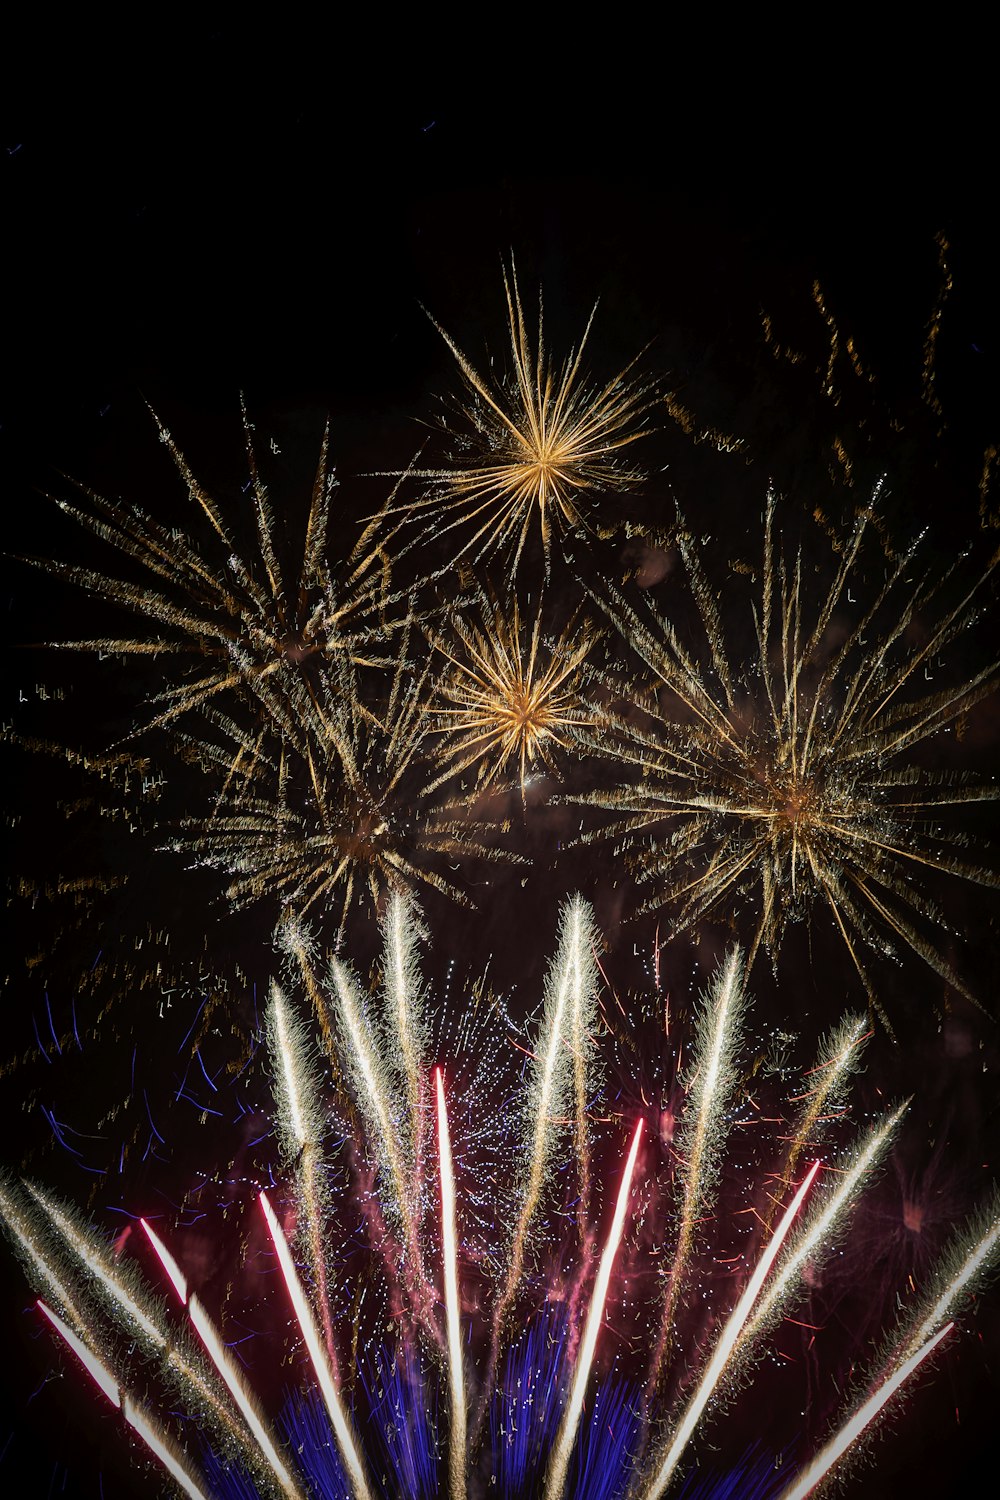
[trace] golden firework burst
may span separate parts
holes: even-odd
[[[179,717],[233,692],[271,708],[284,680],[343,657],[358,665],[380,662],[379,644],[385,632],[383,611],[392,603],[387,558],[361,538],[346,560],[344,580],[336,583],[327,561],[327,542],[332,496],[338,484],[329,462],[329,428],[324,431],[310,497],[298,574],[283,565],[280,532],[256,455],[252,426],[244,405],[242,413],[258,557],[244,558],[216,500],[199,481],[166,426],[153,414],[161,439],[185,485],[188,498],[208,527],[208,545],[182,529],[163,525],[137,506],[111,501],[81,486],[87,508],[53,496],[61,510],[116,550],[146,578],[144,582],[129,581],[92,568],[45,559],[24,559],[139,616],[152,633],[47,643],[59,649],[123,656],[174,656],[198,666],[151,700],[156,710],[144,728],[172,725]]]
[[[942,657],[980,616],[981,596],[998,558],[968,587],[959,585],[958,564],[913,578],[918,542],[886,560],[871,603],[859,603],[862,544],[877,522],[876,495],[835,550],[835,575],[810,622],[810,591],[801,554],[789,562],[774,544],[776,498],[769,494],[765,512],[762,597],[752,606],[751,651],[740,666],[731,658],[715,592],[702,568],[696,541],[680,522],[676,538],[703,627],[704,650],[693,654],[670,622],[651,605],[643,615],[616,593],[603,607],[652,675],[652,689],[637,688],[633,707],[619,711],[613,744],[591,739],[592,749],[612,754],[640,774],[641,780],[579,799],[615,811],[615,821],[586,838],[615,838],[629,853],[638,876],[656,887],[642,909],[673,908],[675,932],[690,928],[737,897],[749,897],[755,928],[750,947],[751,962],[761,945],[776,956],[787,926],[819,903],[828,910],[875,1009],[880,1009],[865,966],[863,948],[893,954],[897,941],[917,954],[955,990],[974,999],[932,933],[944,920],[919,880],[930,870],[996,888],[997,873],[967,858],[965,833],[938,820],[957,805],[998,800],[997,784],[924,766],[910,753],[950,727],[997,685],[997,658],[946,686],[926,685],[947,675]],[[957,586],[957,602],[941,605],[945,592]]]
[[[459,365],[469,398],[459,409],[459,425],[447,422],[444,428],[459,449],[448,469],[410,469],[410,476],[433,481],[431,492],[416,501],[391,503],[382,514],[426,522],[426,535],[464,527],[469,533],[452,560],[501,552],[515,572],[533,529],[537,526],[548,571],[553,531],[564,534],[586,526],[585,497],[603,491],[624,489],[640,480],[640,472],[623,462],[623,451],[647,433],[640,420],[653,401],[652,384],[633,378],[634,360],[604,385],[589,384],[581,363],[597,305],[592,311],[581,340],[559,368],[552,365],[544,339],[541,295],[536,337],[532,337],[524,313],[514,268],[504,274],[512,368],[506,381],[483,376],[440,324],[431,318]]]
[[[592,626],[574,617],[552,643],[543,640],[541,608],[530,626],[522,622],[516,598],[506,607],[485,594],[480,601],[480,624],[456,613],[450,617],[451,638],[429,631],[431,641],[448,665],[438,685],[434,730],[444,738],[437,756],[445,767],[435,786],[476,766],[476,790],[494,786],[515,770],[523,799],[530,776],[540,768],[555,776],[560,754],[570,749],[584,728],[595,728],[600,714],[582,697],[583,667],[598,635]]]
[[[340,898],[340,932],[354,901],[366,892],[376,907],[388,893],[430,886],[464,905],[473,905],[463,886],[436,869],[435,857],[518,858],[473,840],[469,827],[430,795],[441,779],[428,785],[430,664],[418,670],[409,653],[412,621],[401,630],[394,670],[388,677],[385,700],[371,705],[363,699],[357,676],[347,665],[320,686],[306,679],[292,682],[264,730],[209,710],[203,717],[214,732],[179,737],[184,754],[217,781],[219,788],[211,816],[188,820],[169,846],[229,875],[227,898],[237,907],[276,898],[287,915],[327,909]]]

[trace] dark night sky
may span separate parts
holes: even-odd
[[[907,37],[911,63],[830,53],[804,71],[762,56],[713,56],[708,38],[675,40],[668,60],[634,83],[598,38],[578,85],[567,58],[561,87],[524,66],[516,85],[468,91],[388,70],[376,50],[347,51],[342,37],[284,23],[277,35],[228,26],[126,35],[83,27],[59,42],[21,35],[10,50],[0,165],[4,290],[0,419],[6,551],[69,556],[76,540],[39,491],[62,488],[61,471],[113,493],[172,494],[143,402],[150,402],[214,479],[241,475],[237,399],[310,457],[326,412],[343,476],[406,465],[435,409],[431,396],[455,389],[451,359],[420,307],[428,307],[471,354],[502,337],[499,260],[513,251],[524,288],[543,280],[552,346],[566,346],[598,298],[592,363],[612,371],[649,343],[648,365],[710,421],[751,434],[755,462],[729,468],[668,434],[660,455],[687,509],[745,542],[760,511],[746,512],[771,477],[788,490],[822,484],[832,425],[810,379],[780,378],[761,341],[760,309],[781,320],[788,340],[822,353],[822,330],[809,290],[815,277],[879,378],[869,409],[857,398],[859,468],[872,476],[890,468],[890,521],[932,527],[930,545],[946,556],[979,528],[977,485],[985,446],[999,441],[1000,311],[989,186],[995,142],[973,53],[945,63],[938,38]],[[23,1283],[10,1278],[3,1327],[23,1371],[7,1372],[0,1475],[31,1463],[33,1491],[83,1496],[132,1494],[110,1419],[92,1446],[80,1434],[93,1409],[48,1387],[28,1402],[50,1365],[46,1341],[26,1338]],[[993,1350],[966,1349],[976,1374],[940,1376],[918,1400],[932,1440],[911,1420],[874,1451],[875,1471],[857,1484],[858,1495],[914,1494],[964,1492],[998,1381]],[[961,1173],[971,1174],[981,1123],[995,1131],[996,1084],[962,1059],[943,1062],[936,1024],[916,1008],[903,1055],[881,1047],[887,1093],[924,1085],[929,1139],[936,1110],[957,1130]],[[93,629],[80,597],[13,563],[5,564],[4,597],[12,645]],[[12,1167],[59,1171],[21,1097],[55,1102],[67,1085],[26,1068],[1,1081]],[[58,833],[59,775],[8,754],[10,799],[22,814],[13,864]],[[947,233],[954,281],[941,336],[937,384],[947,426],[941,434],[918,399],[922,337],[939,283],[934,234]],[[39,1006],[19,953],[45,923],[14,908],[29,930],[9,939],[14,1055],[31,1041],[28,1011]],[[83,664],[72,702],[80,736],[97,743],[129,700],[82,693],[93,669]],[[42,670],[19,649],[7,654],[3,719],[25,732],[17,701],[23,682]],[[972,964],[983,983],[997,974],[988,902],[976,898]],[[995,710],[975,723],[976,768],[995,766]],[[957,1024],[996,1062],[994,1023],[961,1015]],[[252,926],[233,926],[223,961],[247,965]],[[503,940],[461,918],[469,955]],[[601,65],[627,87],[629,106],[616,108],[596,72]],[[351,505],[378,504],[379,481],[359,479]],[[180,895],[164,921],[191,919]],[[942,1429],[960,1399],[965,1426]],[[996,1327],[995,1307],[965,1341]],[[171,876],[161,876],[156,898],[172,901]]]

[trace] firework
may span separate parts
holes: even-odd
[[[421,535],[439,535],[460,527],[464,539],[451,560],[499,553],[515,574],[532,532],[537,529],[548,573],[553,533],[563,536],[587,527],[586,498],[602,491],[628,489],[641,475],[621,462],[624,451],[647,432],[638,425],[652,401],[652,386],[632,378],[633,362],[602,386],[588,384],[581,361],[596,309],[592,312],[579,345],[558,369],[553,368],[543,337],[542,303],[539,299],[537,337],[533,339],[526,321],[514,270],[504,276],[512,366],[508,380],[499,383],[480,374],[443,328],[431,319],[458,363],[469,396],[456,431],[449,422],[445,432],[463,448],[446,469],[410,469],[410,477],[433,481],[430,494],[416,501],[391,503],[382,514],[424,524]]]
[[[316,1389],[294,1397],[280,1428],[265,1413],[166,1242],[147,1225],[147,1235],[210,1358],[207,1368],[138,1277],[84,1221],[38,1189],[3,1188],[3,1217],[33,1275],[60,1308],[49,1320],[159,1461],[189,1495],[337,1494],[430,1500],[437,1495],[573,1496],[575,1500],[655,1499],[677,1485],[688,1446],[765,1351],[767,1332],[845,1227],[848,1214],[887,1149],[905,1105],[861,1133],[851,1152],[831,1158],[821,1181],[819,1160],[784,1192],[780,1221],[757,1249],[746,1246],[746,1269],[707,1347],[696,1337],[672,1401],[664,1402],[656,1378],[637,1385],[606,1352],[629,1299],[618,1274],[633,1263],[653,1182],[642,1159],[643,1121],[635,1121],[599,1257],[579,1268],[580,1296],[537,1313],[501,1361],[510,1308],[539,1300],[534,1265],[547,1234],[541,1213],[575,1197],[586,1170],[571,1150],[566,1168],[573,1184],[556,1189],[549,1163],[558,1141],[576,1139],[564,1112],[576,1088],[569,1056],[590,1033],[595,930],[580,901],[568,906],[525,1071],[532,1081],[516,1139],[506,1131],[494,1169],[514,1227],[488,1299],[489,1317],[472,1287],[476,1243],[465,1214],[466,1110],[451,1110],[429,1032],[421,1023],[415,909],[399,902],[386,916],[382,996],[376,1007],[337,966],[320,992],[329,996],[345,1088],[357,1107],[358,1149],[380,1164],[373,1191],[399,1200],[370,1216],[372,1259],[421,1297],[394,1307],[395,1345],[385,1327],[360,1328],[355,1303],[348,1345],[337,1283],[357,1254],[330,1243],[319,1256],[334,1269],[323,1281],[316,1272],[315,1225],[320,1216],[332,1235],[339,1211],[328,1189],[316,1190],[326,1145],[319,1099],[329,1085],[287,999],[274,992],[268,1028],[285,1157],[292,1163],[300,1207],[313,1192],[291,1243],[268,1193],[259,1201]],[[916,1309],[904,1317],[833,1436],[787,1491],[804,1497],[871,1430],[880,1412],[945,1336],[957,1311],[996,1259],[1000,1232],[996,1200],[957,1240]],[[697,1023],[689,1124],[678,1136],[677,1244],[693,1237],[684,1215],[712,1213],[716,1198],[706,1159],[723,1148],[702,1139],[705,1093],[719,1114],[739,1045],[740,965],[731,957],[717,976]],[[136,1399],[136,1342],[156,1359],[171,1405],[204,1417],[209,1450],[200,1455]],[[857,1054],[858,1023],[850,1022],[823,1047],[810,1079],[822,1076],[827,1103]],[[809,1104],[789,1143],[783,1178],[819,1121]],[[383,1226],[409,1214],[420,1263],[407,1241],[392,1250]],[[465,1439],[472,1387],[490,1410],[476,1440]],[[673,1349],[685,1343],[686,1298],[664,1290],[674,1310]],[[694,1263],[690,1250],[655,1259],[691,1283]],[[502,1175],[501,1162],[516,1144],[526,1164],[522,1175]],[[621,1117],[610,1115],[603,1134],[621,1151]],[[442,1370],[448,1402],[437,1403],[435,1367]],[[338,1120],[351,1115],[350,1098],[332,1106]],[[331,1359],[328,1328],[340,1349]]]
[[[337,483],[329,463],[329,432],[322,440],[297,571],[282,563],[281,532],[257,461],[252,425],[242,408],[257,554],[252,561],[244,557],[219,504],[197,479],[168,429],[154,416],[159,434],[186,488],[188,498],[208,530],[208,544],[179,528],[163,526],[137,506],[111,501],[79,485],[87,507],[53,497],[60,509],[118,552],[146,581],[137,582],[85,567],[48,560],[26,560],[138,616],[158,633],[49,643],[54,648],[118,656],[164,657],[196,662],[196,668],[152,700],[156,710],[143,728],[173,725],[181,716],[234,694],[272,713],[285,685],[315,667],[321,680],[329,668],[383,661],[384,610],[393,602],[385,556],[369,550],[363,536],[347,558],[343,583],[335,583],[327,558],[330,509]]]
[[[338,933],[342,933],[351,905],[366,894],[376,909],[387,893],[429,886],[461,904],[472,905],[464,886],[438,869],[442,856],[518,860],[517,855],[479,841],[468,824],[432,794],[438,779],[428,773],[430,721],[429,665],[419,672],[408,656],[409,628],[404,628],[382,701],[367,703],[352,673],[342,673],[336,684],[321,691],[302,681],[289,686],[282,703],[274,705],[278,737],[219,714],[210,715],[214,735],[178,736],[182,749],[219,788],[210,815],[187,819],[166,846],[227,877],[226,896],[236,908],[268,899],[290,917],[339,908]]]
[[[768,496],[760,595],[748,622],[756,649],[743,659],[731,656],[715,591],[701,567],[696,541],[681,523],[676,537],[705,635],[702,659],[690,653],[674,626],[650,604],[642,613],[614,592],[603,607],[652,676],[651,692],[637,691],[640,709],[621,714],[615,744],[592,738],[591,747],[633,768],[642,780],[577,799],[612,810],[615,819],[586,838],[613,838],[627,851],[638,878],[656,887],[641,909],[669,909],[675,934],[746,901],[754,914],[749,964],[762,946],[775,957],[787,928],[819,906],[827,909],[874,1009],[880,1009],[864,953],[909,948],[959,993],[974,999],[932,932],[944,922],[920,882],[929,870],[996,888],[997,874],[965,856],[963,832],[939,821],[954,808],[997,800],[996,784],[923,768],[917,753],[934,735],[947,731],[997,685],[997,659],[952,686],[925,686],[940,674],[944,651],[963,639],[981,613],[981,598],[997,559],[948,606],[937,601],[959,564],[914,578],[918,543],[886,561],[884,579],[868,605],[854,599],[863,542],[877,524],[876,495],[840,545],[834,579],[810,618],[810,588],[802,557],[786,559],[775,544],[776,499]]]
[[[558,757],[576,741],[582,728],[595,728],[597,713],[582,697],[582,669],[597,637],[589,625],[572,620],[551,646],[543,642],[541,609],[529,631],[522,623],[516,598],[507,610],[494,599],[482,598],[480,606],[482,625],[471,623],[464,613],[450,619],[454,643],[435,633],[430,638],[448,665],[438,684],[435,731],[443,738],[436,755],[447,766],[438,781],[459,777],[472,766],[476,768],[475,791],[492,787],[515,771],[524,802],[529,778],[540,770],[556,775]]]

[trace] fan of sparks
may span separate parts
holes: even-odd
[[[458,363],[469,397],[456,422],[447,421],[444,429],[457,450],[448,469],[409,469],[408,477],[432,481],[431,493],[412,501],[396,501],[386,507],[385,516],[423,524],[421,535],[436,536],[458,529],[463,539],[451,561],[499,553],[514,575],[533,531],[537,531],[549,571],[553,534],[565,536],[587,526],[587,497],[603,492],[624,490],[638,482],[642,475],[624,461],[625,450],[648,431],[639,424],[654,399],[652,385],[632,377],[633,362],[602,386],[589,383],[581,363],[596,309],[592,312],[580,342],[558,369],[553,366],[544,340],[542,304],[540,298],[536,339],[530,334],[513,268],[504,275],[512,369],[507,381],[482,375],[442,327],[431,319]]]
[[[329,463],[329,431],[324,433],[311,492],[300,563],[294,578],[283,553],[281,530],[258,463],[252,428],[244,406],[243,420],[257,558],[245,558],[218,502],[197,479],[168,429],[154,416],[160,436],[186,488],[189,501],[207,528],[207,542],[179,528],[164,526],[138,506],[112,501],[82,487],[86,507],[56,497],[58,507],[119,553],[135,569],[136,579],[122,578],[88,567],[43,559],[27,560],[137,615],[158,633],[50,643],[63,649],[119,656],[195,658],[196,666],[152,700],[155,711],[146,728],[170,726],[185,713],[237,697],[259,711],[264,703],[270,709],[290,680],[313,669],[320,679],[331,664],[381,661],[378,643],[385,637],[385,611],[392,603],[387,559],[362,536],[349,553],[343,584],[336,585],[326,557],[331,505],[337,482]]]
[[[181,1492],[193,1497],[347,1495],[359,1500],[482,1496],[655,1500],[682,1483],[697,1434],[711,1426],[768,1346],[768,1334],[812,1277],[892,1143],[906,1104],[867,1123],[849,1148],[806,1165],[825,1120],[838,1111],[865,1038],[865,1021],[848,1017],[825,1042],[789,1125],[761,1231],[751,1231],[708,1338],[688,1339],[697,1254],[715,1210],[717,1169],[734,1113],[745,1012],[741,957],[733,952],[716,975],[697,1016],[684,1110],[671,1165],[674,1251],[643,1235],[663,1178],[643,1119],[602,1114],[622,1165],[609,1173],[602,1206],[593,1167],[600,1008],[592,915],[579,897],[566,905],[538,1016],[522,1059],[507,1132],[491,1170],[465,1179],[476,1110],[498,1114],[485,1098],[454,1096],[455,1062],[436,1063],[419,962],[419,918],[412,904],[397,896],[385,916],[383,977],[371,995],[339,959],[320,980],[300,944],[298,958],[312,1003],[325,1016],[321,1047],[280,986],[272,986],[267,1028],[288,1194],[259,1193],[265,1280],[289,1306],[309,1388],[293,1396],[280,1425],[270,1418],[163,1229],[143,1220],[149,1248],[184,1312],[179,1323],[131,1263],[78,1215],[37,1185],[0,1184],[4,1222],[43,1297],[39,1309]],[[827,1441],[789,1482],[778,1476],[768,1493],[802,1500],[873,1431],[884,1408],[941,1343],[996,1257],[1000,1236],[1000,1200],[957,1235],[926,1290],[909,1298],[884,1348],[858,1379]],[[330,1144],[347,1123],[372,1262],[390,1287],[391,1326],[369,1331],[349,1282],[357,1272],[358,1227],[337,1244]],[[629,1382],[606,1348],[628,1317],[639,1258],[649,1261],[659,1293],[642,1313],[658,1332],[645,1385]],[[568,1192],[582,1247],[570,1294],[545,1279],[542,1252]],[[492,1218],[465,1209],[485,1182],[494,1195]],[[179,1434],[177,1411],[195,1419]]]
[[[997,800],[996,782],[923,766],[918,753],[936,735],[961,727],[963,715],[996,687],[999,663],[994,656],[968,676],[948,672],[981,612],[997,558],[970,584],[959,579],[960,559],[945,568],[917,570],[918,542],[867,567],[883,575],[866,601],[860,557],[865,540],[877,527],[876,494],[835,549],[834,579],[812,607],[814,584],[800,554],[787,559],[776,539],[776,499],[768,495],[760,594],[739,637],[752,643],[750,656],[731,655],[726,638],[735,627],[701,564],[697,541],[680,521],[676,541],[700,618],[704,647],[693,649],[655,605],[639,610],[613,591],[602,607],[651,676],[635,688],[611,738],[590,738],[591,748],[640,773],[632,783],[581,798],[617,814],[610,824],[584,837],[614,838],[627,853],[638,877],[655,887],[642,909],[668,909],[677,933],[749,897],[755,928],[750,944],[750,963],[762,945],[776,956],[787,926],[820,904],[828,910],[875,1009],[880,1009],[866,965],[865,950],[889,953],[908,947],[958,992],[974,999],[933,935],[947,926],[921,881],[932,870],[995,888],[997,873],[967,856],[968,834],[944,821],[960,807]]]

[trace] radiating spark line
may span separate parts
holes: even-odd
[[[347,1467],[356,1500],[372,1500],[372,1495],[358,1449],[350,1417],[341,1400],[337,1384],[283,1233],[265,1193],[261,1191],[259,1197],[290,1298],[334,1431],[339,1450]]]
[[[146,1220],[142,1220],[142,1226],[153,1249],[163,1265],[181,1300],[185,1303],[190,1321],[237,1407],[283,1493],[293,1500],[305,1500],[303,1490],[293,1477],[278,1452],[276,1443],[265,1417],[247,1383],[199,1298],[190,1294],[186,1282],[164,1244]]]
[[[123,1397],[122,1410],[124,1417],[155,1456],[192,1500],[212,1500],[212,1496],[202,1489],[183,1462],[175,1446],[156,1424],[147,1410]]]
[[[113,1301],[135,1331],[159,1352],[167,1348],[169,1339],[165,1330],[148,1309],[143,1307],[107,1251],[94,1239],[86,1235],[67,1213],[41,1188],[29,1183],[27,1189],[60,1233],[71,1250],[96,1279],[96,1283]]]
[[[1000,1249],[1000,1197],[995,1193],[984,1212],[985,1228],[977,1221],[957,1236],[955,1242],[946,1248],[941,1276],[943,1281],[937,1297],[902,1346],[900,1357],[909,1356],[929,1339],[943,1320],[953,1313],[960,1298],[969,1294],[992,1266]]]
[[[442,1075],[439,1067],[435,1072],[437,1102],[442,1244],[447,1331],[448,1373],[451,1396],[450,1429],[448,1441],[451,1500],[464,1500],[466,1493],[466,1439],[467,1417],[457,1264],[456,1198],[451,1147]]]
[[[331,962],[331,975],[346,1046],[345,1061],[358,1092],[358,1101],[368,1121],[391,1184],[392,1201],[402,1226],[408,1251],[419,1257],[416,1225],[413,1215],[414,1186],[410,1167],[405,1160],[395,1121],[388,1080],[384,1064],[374,1045],[368,1025],[364,1018],[360,995],[347,967],[335,958]]]
[[[618,1193],[615,1209],[591,1298],[583,1336],[577,1358],[570,1398],[560,1426],[546,1480],[544,1500],[559,1500],[563,1494],[570,1460],[575,1443],[598,1336],[601,1328],[614,1260],[620,1245],[636,1159],[642,1134],[642,1119],[636,1125]]]
[[[563,909],[558,953],[547,978],[541,1034],[533,1071],[530,1149],[521,1209],[513,1235],[508,1273],[495,1313],[495,1325],[498,1330],[514,1296],[523,1268],[527,1233],[536,1212],[554,1142],[555,1124],[567,1074],[566,1017],[582,990],[593,987],[589,963],[591,928],[589,911],[578,897]]]
[[[420,1014],[420,986],[415,957],[417,938],[423,934],[417,919],[413,898],[394,893],[390,897],[384,928],[384,955],[387,1010],[393,1019],[395,1037],[398,1043],[406,1083],[411,1145],[415,1156],[419,1153],[422,1125],[422,1087],[424,1035],[426,1029]]]
[[[792,1180],[802,1153],[808,1147],[818,1123],[824,1118],[840,1096],[846,1079],[858,1067],[861,1049],[871,1031],[864,1016],[848,1016],[821,1042],[819,1057],[809,1076],[812,1084],[794,1127],[786,1161],[765,1222],[770,1226],[780,1201]]]
[[[669,1446],[652,1479],[643,1490],[643,1500],[657,1500],[663,1493],[692,1435],[711,1396],[720,1380],[744,1330],[747,1320],[774,1262],[807,1194],[820,1165],[818,1161],[813,1164],[771,1238],[753,1274],[716,1343],[707,1368],[670,1441]]]
[[[86,1343],[40,1298],[35,1305],[62,1338],[105,1396],[117,1409],[121,1409],[121,1399],[117,1380],[100,1359],[90,1350]]]
[[[846,1452],[859,1438],[899,1388],[952,1330],[955,1324],[949,1323],[917,1349],[843,1426],[793,1484],[780,1495],[779,1500],[804,1500],[829,1473]]]

